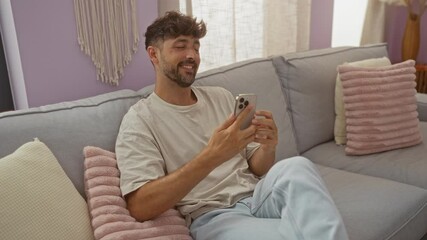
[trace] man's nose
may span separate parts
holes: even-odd
[[[191,49],[187,50],[186,54],[186,58],[188,59],[192,59],[194,60],[196,58],[197,54],[195,49]]]

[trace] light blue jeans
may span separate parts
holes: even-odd
[[[262,180],[257,184],[253,196],[242,200],[231,208],[213,210],[195,219],[190,227],[191,235],[197,240],[241,240],[273,240],[277,239],[302,240],[347,240],[348,236],[340,215],[314,164],[306,158],[300,157],[294,157],[277,162]]]

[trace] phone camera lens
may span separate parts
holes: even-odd
[[[242,104],[245,100],[244,98],[240,98],[239,100]]]
[[[246,106],[250,103],[247,101],[245,101],[244,104]]]
[[[243,109],[244,107],[244,105],[243,104],[239,104],[239,109]]]

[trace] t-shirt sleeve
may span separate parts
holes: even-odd
[[[255,142],[251,142],[253,143],[248,144],[246,148],[246,153],[247,159],[250,159],[252,156],[260,146],[260,144]]]
[[[120,171],[120,183],[122,194],[123,196],[136,190],[150,181],[155,180],[165,175],[165,165],[157,144],[150,132],[145,121],[139,116],[135,110],[131,108],[123,119],[116,141],[116,148],[115,148],[118,167]]]

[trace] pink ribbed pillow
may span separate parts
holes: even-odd
[[[415,145],[422,142],[422,138],[419,127],[419,123],[416,100],[415,79],[415,61],[411,60],[389,66],[369,68],[346,65],[341,65],[337,67],[341,78],[343,89],[343,97],[345,110],[347,138],[347,144],[345,150],[346,154],[351,155],[362,155],[386,151]]]
[[[344,105],[343,98],[342,85],[341,81],[340,74],[337,74],[336,80],[335,93],[335,111],[334,134],[334,140],[337,145],[345,145],[347,141],[346,136],[345,110]],[[392,65],[390,61],[386,56],[381,58],[374,58],[353,62],[344,63],[344,65],[348,65],[362,67],[376,67]]]
[[[84,176],[85,190],[91,219],[91,223],[94,233],[95,239],[100,240],[114,239],[115,240],[123,239],[127,240],[142,239],[147,239],[154,240],[158,239],[191,240],[188,228],[183,217],[174,209],[170,209],[158,217],[152,220],[143,222],[138,222],[131,216],[126,208],[126,203],[121,194],[119,183],[119,178],[120,174],[116,163],[115,154],[111,152],[97,147],[87,146],[83,151],[85,158],[84,166],[85,170]]]

